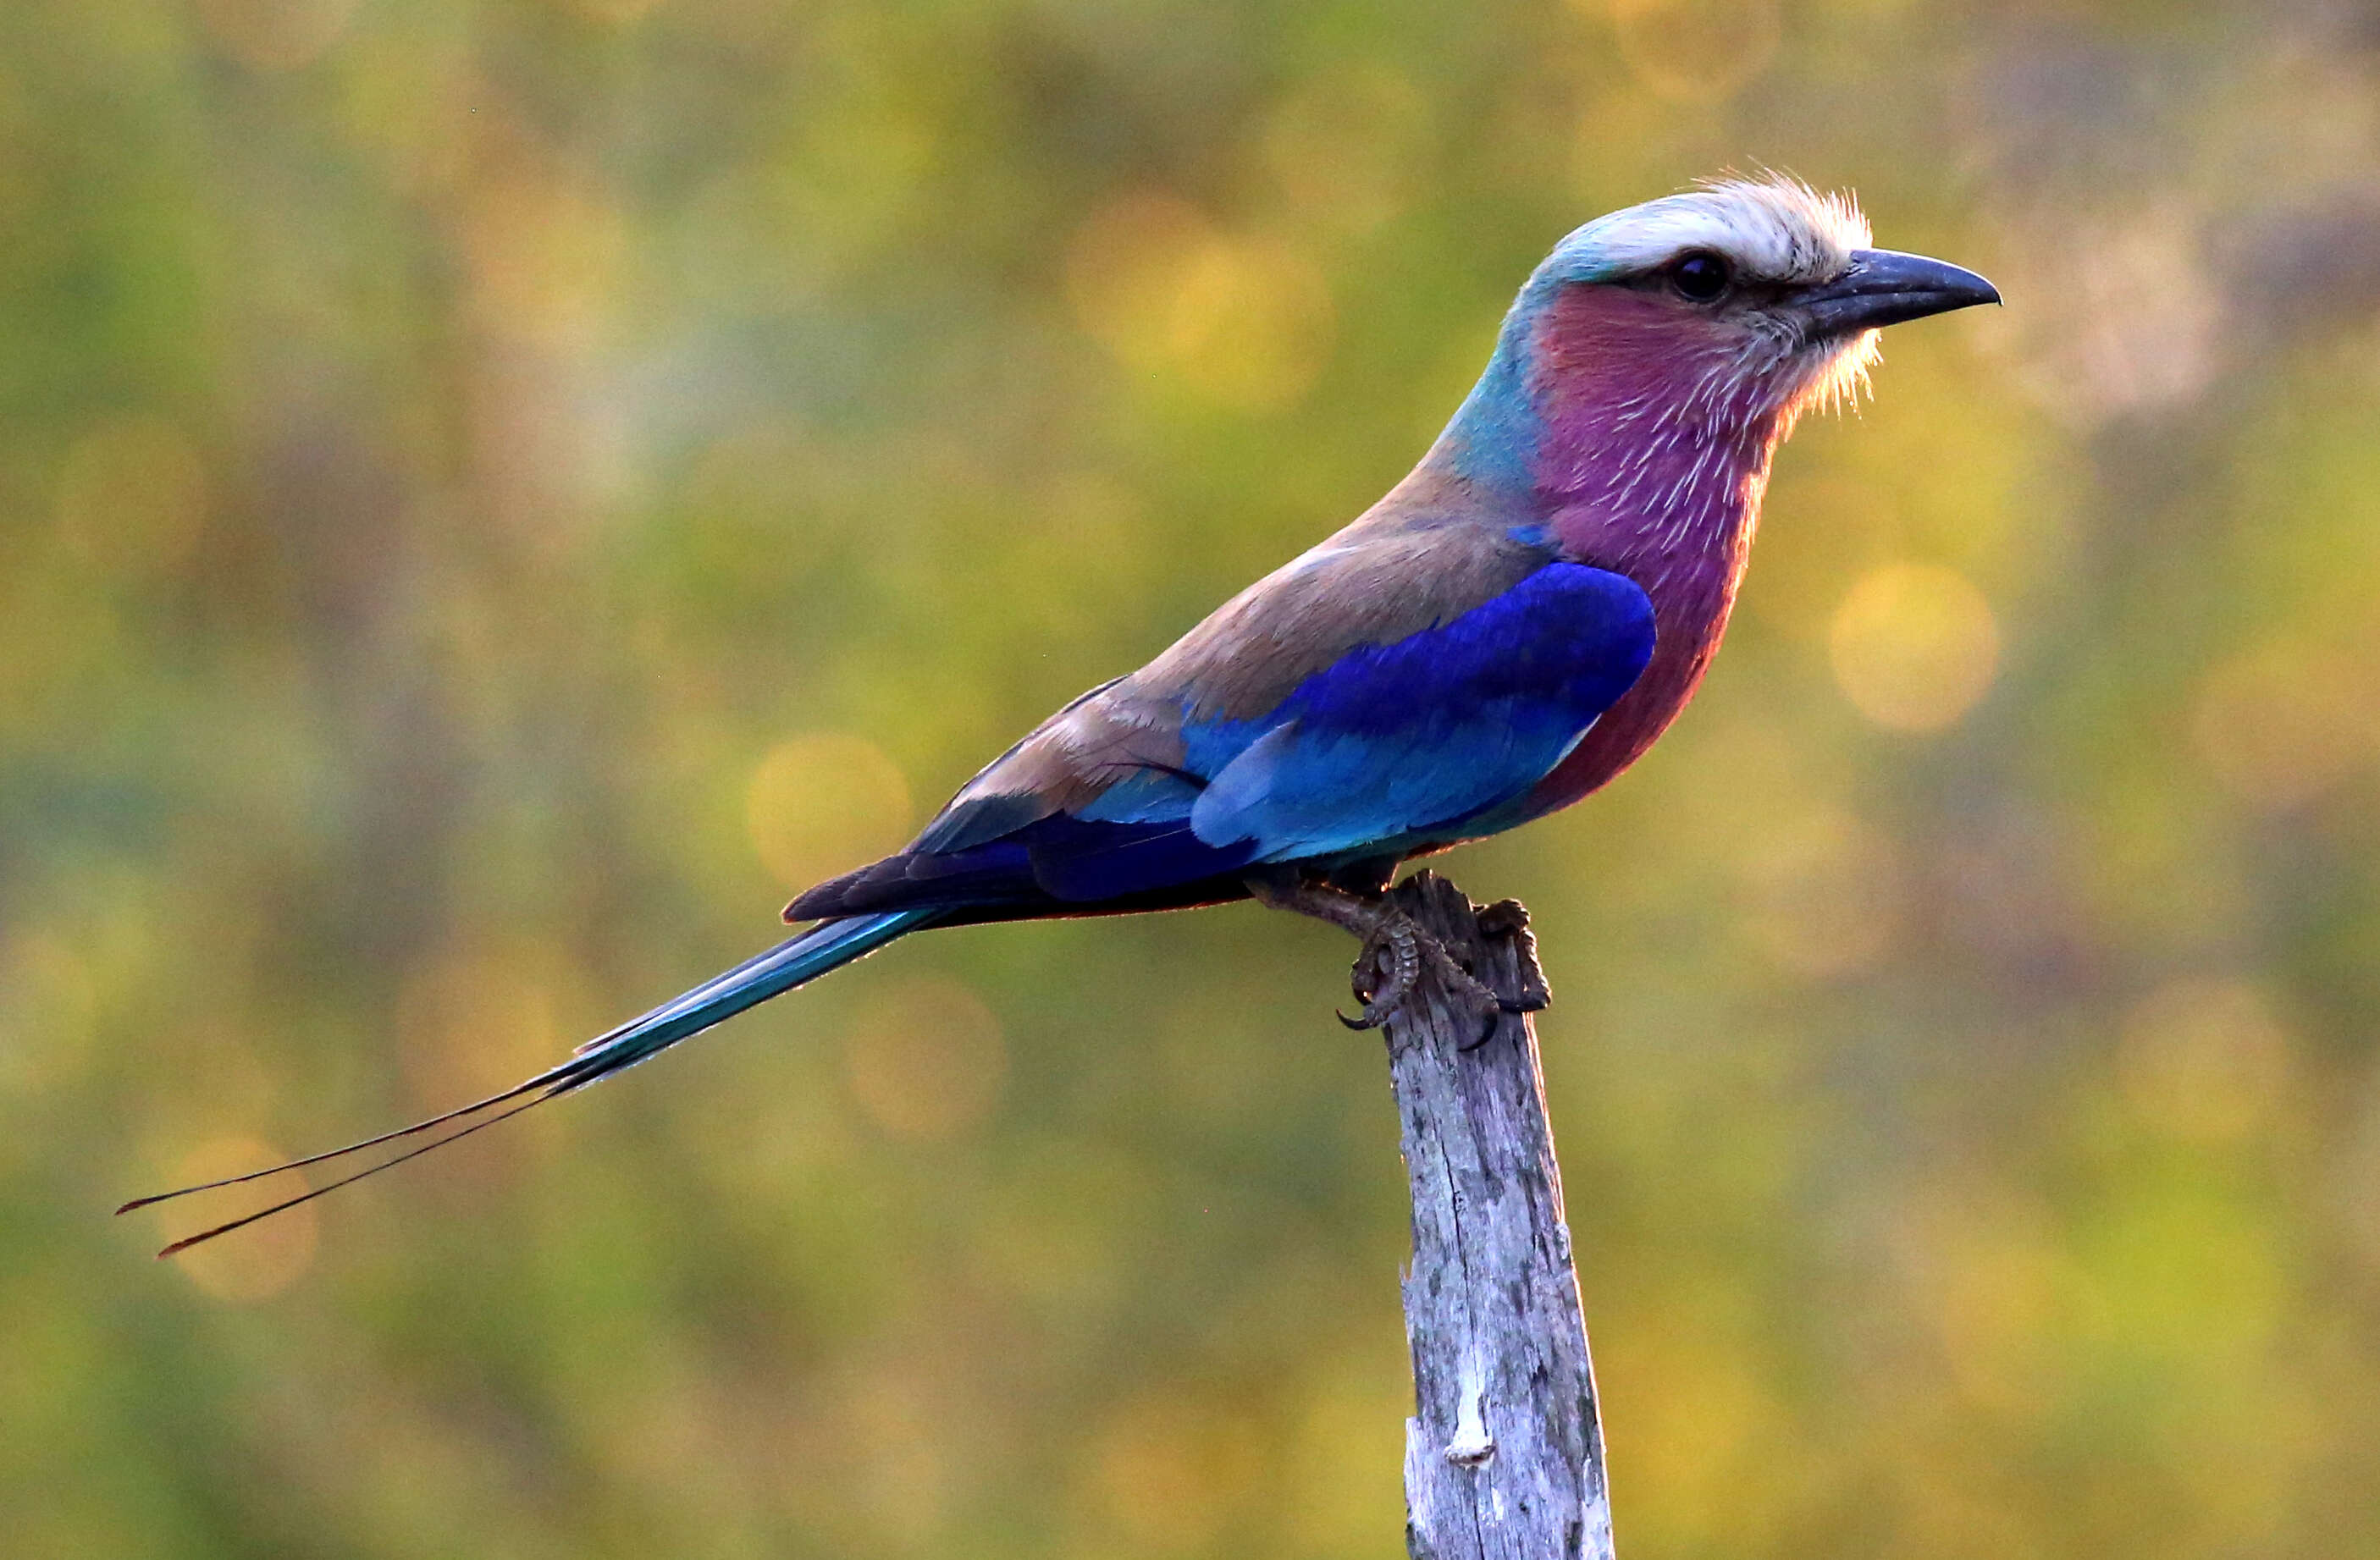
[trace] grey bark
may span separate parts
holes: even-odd
[[[1417,1402],[1406,1433],[1407,1543],[1415,1560],[1608,1560],[1613,1554],[1601,1427],[1534,1029],[1525,1015],[1504,1013],[1482,1042],[1483,1020],[1425,968],[1418,986],[1385,1028],[1413,1207],[1413,1258],[1402,1287]],[[1394,889],[1393,899],[1502,998],[1543,998],[1545,989],[1524,910],[1510,900],[1481,910],[1448,880],[1423,871]]]

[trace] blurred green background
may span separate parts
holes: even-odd
[[[1342,1033],[1345,940],[1255,911],[935,935],[759,1012],[649,1070],[172,1264],[148,1251],[254,1200],[108,1221],[121,1197],[350,1139],[502,1084],[770,940],[790,889],[895,843],[986,756],[1364,506],[1405,469],[1470,382],[1516,284],[1569,226],[1724,168],[1772,165],[1862,194],[1880,240],[1985,270],[2010,306],[1893,332],[1871,405],[1806,425],[1782,456],[1738,625],[1700,701],[1650,759],[1585,808],[1445,864],[1475,895],[1530,901],[1560,1001],[1542,1024],[1627,1556],[2320,1557],[2380,1550],[2380,13],[2344,0],[2169,6],[1821,0],[11,0],[0,8],[0,1550],[11,1556],[1374,1556],[1401,1553],[1404,1196],[1378,1043]]]

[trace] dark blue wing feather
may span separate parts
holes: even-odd
[[[1373,853],[1440,838],[1456,838],[1533,787],[1635,681],[1653,652],[1654,628],[1650,599],[1624,575],[1573,563],[1555,562],[1453,621],[1388,645],[1358,647],[1303,683],[1276,709],[1259,720],[1192,726],[1184,732],[1194,767],[1210,764],[1212,778],[1192,811],[1194,831],[1212,845],[1251,841],[1257,860],[1272,862]]]

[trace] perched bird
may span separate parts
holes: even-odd
[[[1427,963],[1487,1009],[1495,1001],[1383,896],[1402,861],[1521,825],[1593,792],[1640,756],[1685,706],[1718,647],[1744,567],[1773,452],[1803,410],[1855,390],[1876,357],[1877,328],[1999,298],[1982,276],[1934,260],[1874,248],[1853,203],[1775,177],[1715,183],[1603,216],[1564,237],[1519,291],[1480,380],[1414,470],[1356,521],[1241,593],[1144,667],[1084,693],[970,780],[905,850],[803,892],[784,913],[817,925],[594,1041],[513,1089],[411,1127],[279,1168],[321,1163],[511,1106],[357,1173],[167,1248],[169,1252],[289,1206],[621,1070],[766,999],[924,929],[993,921],[1173,909],[1250,898],[1350,929],[1387,971],[1356,1024],[1382,1022]]]

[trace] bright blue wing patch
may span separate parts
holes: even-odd
[[[1551,770],[1598,717],[1633,683],[1653,653],[1654,625],[1650,599],[1626,576],[1580,564],[1556,562],[1448,623],[1387,645],[1357,647],[1302,683],[1275,710],[1254,721],[1195,723],[1184,731],[1190,768],[1211,777],[1189,815],[1196,838],[1216,848],[1247,841],[1259,862],[1341,856],[1459,834],[1462,826],[1524,793]]]
[[[1099,905],[1235,875],[1253,864],[1387,855],[1498,828],[1495,812],[1526,794],[1636,680],[1653,651],[1651,602],[1633,580],[1584,565],[1555,562],[1453,620],[1390,644],[1359,646],[1305,680],[1276,708],[1255,720],[1186,723],[1181,768],[1121,763],[1098,797],[1066,813],[1026,794],[976,797],[937,819],[910,849],[809,891],[792,909],[799,916],[864,913],[920,905],[950,909],[1049,903]]]

